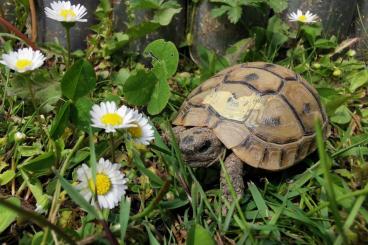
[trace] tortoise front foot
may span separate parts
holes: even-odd
[[[231,153],[226,159],[224,162],[224,166],[230,178],[230,182],[234,188],[236,195],[239,197],[243,196],[244,192],[243,170],[244,166],[244,162],[233,153]],[[221,171],[220,186],[223,192],[224,196],[225,199],[231,203],[233,199],[231,193],[227,184],[224,171]]]

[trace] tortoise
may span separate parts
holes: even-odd
[[[315,119],[319,119],[323,124],[324,137],[327,137],[328,127],[328,119],[316,90],[303,78],[289,69],[278,65],[261,62],[252,62],[232,66],[222,71],[210,78],[192,91],[182,105],[176,118],[173,122],[175,134],[184,159],[191,167],[207,167],[219,161],[219,157],[226,148],[229,153],[224,161],[224,165],[229,175],[237,195],[241,196],[244,192],[243,172],[245,164],[255,168],[276,171],[286,169],[301,161],[310,153],[316,149],[314,123]],[[232,200],[223,173],[221,173],[220,185],[227,199]]]

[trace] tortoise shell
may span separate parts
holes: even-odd
[[[218,73],[193,90],[181,107],[178,115],[172,124],[188,127],[196,126],[210,128],[225,146],[230,149],[242,160],[253,167],[276,171],[287,168],[302,160],[310,153],[316,149],[314,123],[315,118],[319,118],[323,123],[324,136],[327,136],[328,119],[315,89],[299,75],[288,69],[278,65],[260,62],[253,62],[233,66]]]

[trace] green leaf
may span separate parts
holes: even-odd
[[[85,97],[81,97],[83,98],[80,98],[73,104],[71,112],[71,119],[76,126],[81,129],[85,131],[87,131],[88,127],[89,127],[91,122],[90,119],[90,111],[93,105],[93,103],[90,98]]]
[[[340,124],[346,124],[350,122],[352,117],[351,118],[351,113],[349,109],[344,105],[342,106],[341,106],[336,110],[334,115],[331,117],[330,118],[331,121]]]
[[[318,39],[314,44],[316,48],[327,49],[331,49],[336,47],[336,42],[335,40],[325,39]]]
[[[126,232],[129,222],[130,208],[131,204],[131,200],[130,199],[123,196],[121,201],[120,208],[120,212],[119,219],[120,227],[121,241],[124,241]]]
[[[50,137],[55,140],[59,138],[60,138],[68,124],[70,111],[71,102],[69,101],[67,101],[61,106],[55,118],[52,123],[50,131]]]
[[[268,4],[276,13],[280,13],[287,8],[288,5],[288,1],[286,0],[268,0]]]
[[[303,25],[301,28],[302,31],[308,41],[311,45],[314,45],[316,38],[321,35],[322,31],[322,28],[319,26]]]
[[[136,74],[129,77],[129,79],[125,82],[123,87],[124,95],[128,103],[135,105],[144,105],[148,103],[155,86],[156,80],[157,82],[155,75],[150,72],[148,72],[144,70],[138,70]]]
[[[134,9],[156,9],[160,8],[160,1],[158,0],[132,0],[130,6]]]
[[[4,172],[5,173],[0,174],[0,186],[4,185],[10,182],[15,176],[15,171],[13,170],[8,170]]]
[[[144,54],[152,58],[152,63],[153,67],[152,70],[158,79],[167,79],[174,75],[177,69],[179,59],[179,55],[175,45],[169,41],[167,42],[161,38],[150,43],[144,50]]]
[[[156,84],[152,93],[148,106],[147,110],[151,115],[155,115],[161,112],[165,107],[170,97],[170,88],[168,84],[165,80],[159,80]]]
[[[199,224],[194,224],[189,231],[187,243],[185,244],[190,245],[214,245],[215,243],[213,239],[211,234]]]
[[[350,81],[350,85],[349,90],[352,92],[354,92],[359,88],[363,86],[368,83],[368,70],[366,69],[363,70],[359,72],[356,72],[351,75],[347,77],[347,81]]]
[[[230,6],[222,5],[222,6],[217,8],[213,8],[211,11],[211,15],[215,18],[223,15],[232,8]]]
[[[235,6],[237,7],[232,7],[228,12],[228,18],[230,22],[234,24],[238,22],[242,14],[242,8],[239,6]]]
[[[43,194],[43,191],[41,183],[37,178],[30,179],[24,171],[21,171],[23,179],[27,182],[27,184],[30,189],[32,193],[32,194],[36,200],[36,202],[44,208],[48,205],[49,201],[48,195],[47,194]]]
[[[6,230],[9,225],[13,222],[14,222],[17,216],[17,213],[11,210],[4,207],[5,206],[0,205],[0,212],[1,216],[0,223],[0,234],[5,230]],[[20,207],[21,203],[19,199],[16,197],[11,197],[7,199],[5,199],[9,202],[19,207]]]
[[[146,229],[148,234],[149,242],[150,245],[160,245],[160,244],[152,233],[152,232],[149,227],[148,224],[144,223]]]
[[[18,166],[19,169],[25,170],[34,174],[36,175],[34,176],[39,176],[47,174],[51,171],[51,167],[55,164],[55,154],[52,152],[46,152],[37,157]]]
[[[44,147],[39,143],[35,143],[31,146],[19,146],[18,145],[17,150],[21,156],[25,156],[26,157],[38,155],[43,153],[42,148]]]
[[[249,182],[251,183],[248,183],[248,188],[250,191],[254,201],[261,215],[263,215],[266,217],[270,216],[269,215],[269,210],[266,204],[264,199],[256,186],[253,182]]]
[[[183,8],[164,8],[166,9],[161,9],[157,11],[156,12],[153,21],[158,23],[163,26],[164,26],[168,25],[171,21],[175,14],[179,13],[182,9]]]
[[[70,183],[61,176],[58,173],[57,175],[63,188],[68,194],[72,200],[96,219],[100,218],[99,217],[99,215],[95,208],[88,202],[86,200]]]
[[[92,65],[88,61],[84,60],[80,60],[75,62],[71,68],[65,73],[61,81],[62,95],[72,100],[76,100],[81,97],[87,94],[95,88],[96,84],[96,76]]]
[[[133,26],[127,30],[127,34],[129,35],[130,40],[133,40],[138,39],[145,36],[150,33],[154,32],[156,30],[160,27],[160,24],[152,22],[143,22],[138,25]]]

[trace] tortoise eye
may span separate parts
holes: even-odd
[[[207,141],[203,141],[205,142],[199,147],[198,152],[203,153],[207,151],[211,146],[211,142],[209,140],[205,140]]]

